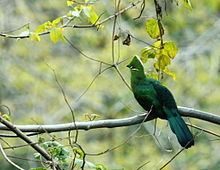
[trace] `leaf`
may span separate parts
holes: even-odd
[[[150,18],[152,19],[148,19],[146,22],[145,27],[146,25],[146,30],[148,34],[151,38],[156,39],[160,37],[160,32],[158,22],[156,19]]]
[[[34,153],[34,158],[39,160],[41,158],[41,154],[39,153]]]
[[[161,41],[159,40],[155,42],[154,42],[152,46],[153,46],[155,50],[160,50],[161,46]]]
[[[160,70],[164,70],[166,66],[170,64],[171,63],[171,59],[166,55],[162,55],[164,54],[160,55],[157,62],[155,63],[154,64],[155,69]]]
[[[131,41],[131,37],[129,33],[124,41],[123,39],[123,43],[122,41],[123,45],[131,46],[130,45]]]
[[[11,118],[9,114],[3,114],[2,117],[3,118],[8,121],[11,121]]]
[[[67,6],[71,6],[75,3],[74,2],[73,0],[67,0],[66,4],[67,2]]]
[[[148,75],[148,76],[156,80],[158,80],[158,74],[154,73],[156,72],[152,72],[146,75]]]
[[[104,165],[100,164],[96,164],[96,170],[107,170],[107,169]]]
[[[40,41],[41,39],[38,33],[32,32],[30,34],[30,39],[33,41]]]
[[[164,44],[163,53],[164,55],[168,55],[169,57],[173,59],[173,57],[174,59],[178,51],[178,49],[175,43],[173,42],[165,42]]]
[[[87,6],[83,8],[83,10],[84,14],[88,17],[90,22],[93,24],[95,24],[98,20],[99,17],[98,16],[94,10],[95,9],[91,6]]]
[[[84,117],[90,121],[92,121],[96,119],[96,118],[100,118],[101,116],[97,114],[86,113],[84,116],[86,116]]]
[[[53,43],[55,43],[59,41],[59,40],[63,40],[64,39],[63,36],[63,28],[53,28],[50,32],[50,38]]]
[[[189,0],[182,0],[183,3],[185,7],[191,10],[192,10],[192,8],[191,1]]]
[[[70,14],[75,17],[79,17],[81,12],[80,10],[73,10],[69,12],[71,13]]]
[[[35,31],[35,33],[40,33],[48,30],[49,28],[50,30],[53,26],[51,22],[49,21],[48,21],[44,23],[40,25],[39,25]]]
[[[59,26],[57,25],[61,23],[62,25],[63,19],[63,18],[60,17],[56,18],[56,19],[52,21],[52,26],[54,27]]]
[[[42,167],[38,167],[36,168],[32,168],[29,170],[48,170],[46,168]]]
[[[150,58],[155,58],[156,52],[153,48],[145,47],[147,48],[143,48],[141,51],[141,59],[143,63],[146,63],[149,57]]]
[[[166,67],[163,71],[163,72],[173,78],[173,80],[176,80],[176,76],[174,72],[173,72],[167,68]]]
[[[80,156],[78,157],[82,159],[84,155],[84,153],[80,148],[76,147],[74,147],[73,150],[73,152],[77,154],[78,155]]]

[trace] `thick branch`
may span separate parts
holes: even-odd
[[[129,126],[137,124],[142,123],[145,118],[147,119],[144,121],[148,121],[151,119],[147,118],[145,114],[141,114],[143,115],[138,115],[131,117],[119,119],[113,119],[101,120],[85,122],[75,122],[75,126],[74,123],[59,124],[53,125],[14,125],[14,128],[15,127],[23,132],[38,132],[42,133],[49,132],[55,132],[64,131],[75,130],[77,126],[78,131],[79,130],[87,130],[101,128],[113,128],[125,126]],[[210,113],[190,108],[182,107],[178,107],[180,114],[185,117],[189,117],[203,120],[212,123],[220,125],[220,116]],[[8,128],[8,127],[0,125],[0,130],[12,130]]]
[[[51,156],[42,148],[36,143],[34,142],[27,136],[16,126],[4,119],[0,116],[0,122],[5,125],[4,127],[6,128],[7,127],[8,130],[12,131],[19,137],[28,144],[35,150],[43,156],[46,160],[51,162],[56,168],[56,169],[60,169],[58,165],[55,165]]]

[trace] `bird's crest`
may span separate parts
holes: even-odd
[[[138,56],[134,56],[132,60],[127,66],[129,68],[134,71],[143,70],[143,65],[139,57]]]

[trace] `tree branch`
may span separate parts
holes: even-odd
[[[3,127],[7,127],[8,130],[12,131],[19,137],[28,144],[35,150],[43,156],[41,157],[44,157],[47,161],[51,162],[51,165],[56,168],[54,169],[60,170],[60,167],[56,164],[55,163],[50,155],[42,148],[35,142],[34,142],[27,136],[16,126],[14,125],[10,122],[2,118],[2,116],[0,116],[0,122],[6,126]]]
[[[110,119],[93,121],[85,122],[80,122],[70,123],[51,125],[14,125],[14,128],[18,129],[23,132],[34,132],[47,133],[64,131],[75,130],[76,128],[79,130],[87,130],[101,128],[113,128],[125,126],[129,126],[142,123],[145,118],[146,120],[144,121],[149,121],[152,119],[150,118],[146,118],[146,114],[140,114],[142,115],[137,115],[132,117],[117,119]],[[190,108],[182,107],[178,107],[180,114],[185,117],[189,117],[198,119],[206,121],[212,123],[220,125],[220,116],[210,113]],[[6,126],[2,125],[1,124],[0,129],[1,130],[5,130],[10,131],[11,129]]]
[[[60,27],[65,28],[69,28],[67,27],[74,28],[90,28],[97,27],[114,18],[115,17],[116,17],[121,14],[122,14],[128,10],[136,6],[141,2],[144,0],[138,0],[135,2],[131,2],[128,6],[112,15],[104,19],[99,22],[94,24],[82,25],[70,25],[69,27],[68,22],[69,24],[68,20],[67,23]],[[22,39],[29,38],[30,36],[30,34],[26,35],[17,35],[9,34],[2,32],[0,32],[0,36],[2,37],[14,39]],[[50,31],[46,31],[41,33],[37,34],[40,36],[46,35],[50,33]]]

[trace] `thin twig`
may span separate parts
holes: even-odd
[[[201,130],[201,131],[212,135],[220,138],[220,134],[217,134],[211,131],[200,127],[192,124],[190,123],[186,123],[187,125],[196,129]]]
[[[141,2],[142,2],[142,0],[138,0],[135,2],[131,3],[126,7],[118,12],[104,19],[96,24],[82,25],[76,25],[68,26],[70,25],[60,26],[63,28],[71,27],[72,28],[87,28],[98,27],[108,21],[114,18],[114,17],[119,15],[136,6]],[[31,36],[29,35],[16,35],[6,34],[2,32],[0,32],[0,36],[7,38],[18,39],[23,39],[28,38]],[[39,36],[41,36],[46,35],[50,33],[50,31],[46,31],[39,34]]]
[[[25,170],[10,160],[4,151],[2,146],[0,142],[0,150],[4,158],[13,166],[20,170]]]
[[[167,162],[161,167],[160,166],[160,170],[164,169],[164,168],[176,158],[185,148],[183,148],[178,152]]]
[[[143,0],[143,2],[141,4],[141,10],[138,16],[133,19],[136,20],[140,18],[145,8],[145,0]]]
[[[48,163],[46,161],[33,159],[23,158],[10,155],[7,155],[7,157],[15,159],[23,160],[28,161],[40,163],[44,162],[42,163]]]
[[[97,62],[102,63],[106,65],[110,66],[112,65],[108,63],[103,61],[92,58],[83,53],[79,48],[75,47],[73,43],[65,36],[64,37],[64,38],[69,45],[74,49],[79,52],[82,56],[90,60]]]
[[[137,128],[120,144],[104,151],[99,153],[94,154],[92,153],[87,153],[87,155],[92,156],[96,156],[101,155],[110,151],[116,150],[117,149],[130,141],[134,136],[141,128],[143,124],[148,117],[151,111],[151,110],[145,114],[141,115],[145,117],[144,118]]]
[[[112,28],[112,41],[111,39],[112,47],[112,63],[115,64],[115,49],[114,46],[115,48],[114,44],[115,34],[116,29],[116,25],[117,17],[119,15],[115,15]],[[116,4],[117,0],[115,0],[115,6],[116,10],[115,8],[116,12],[114,13],[118,13],[120,5],[121,0],[118,0],[117,7]]]
[[[100,62],[100,67],[98,73],[97,73],[89,84],[88,86],[80,95],[75,101],[76,102],[78,102],[87,92],[93,84],[98,77],[104,72],[109,69],[113,67],[113,65],[110,66],[105,68],[102,70],[101,67],[102,66]]]
[[[123,76],[118,68],[118,66],[116,64],[114,67],[120,77],[124,83],[128,88],[128,89],[132,91],[131,88]]]
[[[139,170],[143,168],[143,167],[149,163],[151,162],[149,161],[148,161],[144,163],[137,168],[137,170]]]

